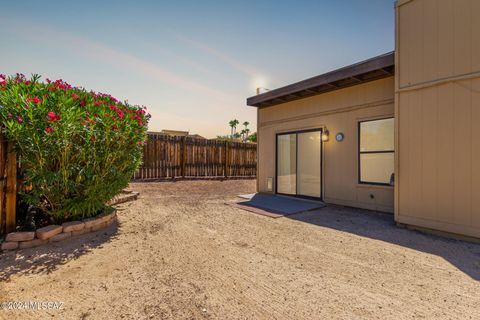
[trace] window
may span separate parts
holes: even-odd
[[[394,163],[394,118],[359,122],[359,183],[389,185],[393,183]]]

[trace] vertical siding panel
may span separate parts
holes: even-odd
[[[437,207],[437,159],[436,155],[437,145],[437,89],[433,87],[418,92],[422,95],[422,108],[418,111],[422,113],[422,134],[417,138],[422,140],[421,158],[423,163],[421,175],[422,177],[422,204],[421,209],[426,217],[430,219],[436,219]]]
[[[439,130],[437,133],[439,142],[437,152],[438,169],[437,173],[438,181],[437,189],[438,195],[438,209],[437,220],[444,222],[448,222],[453,220],[453,214],[454,208],[453,204],[454,184],[454,134],[452,126],[452,122],[454,118],[454,96],[452,83],[438,87],[438,126]]]
[[[409,189],[410,195],[409,197],[412,203],[423,204],[422,193],[423,183],[422,179],[423,161],[421,157],[422,153],[422,143],[423,125],[421,109],[422,107],[422,97],[421,92],[415,91],[411,93],[410,99],[411,101],[410,107],[409,128],[408,134],[411,151],[409,154],[409,161],[411,165]],[[422,205],[416,205],[412,211],[416,215],[423,215],[422,209]]]
[[[423,71],[422,82],[427,81],[430,79],[438,79],[438,4],[437,0],[425,0],[424,3],[423,35]]]
[[[418,83],[423,81],[424,77],[424,63],[422,51],[423,51],[424,39],[424,1],[415,1],[407,5],[413,11],[410,13],[412,16],[412,21],[411,21],[413,30],[410,34],[411,39],[410,40],[412,48],[411,49],[411,55],[409,58],[409,64],[411,65],[410,72],[411,73],[410,82],[413,84]]]
[[[402,8],[398,15],[399,19],[398,23],[401,27],[402,31],[399,35],[399,39],[401,44],[402,44],[400,49],[402,53],[398,58],[399,62],[397,68],[399,71],[399,87],[403,87],[408,85],[410,77],[410,65],[409,63],[411,54],[411,50],[412,46],[408,40],[410,35],[413,31],[413,24],[409,18],[408,9],[408,4]]]
[[[476,227],[480,227],[480,204],[480,164],[480,141],[480,79],[470,81],[474,90],[472,93],[471,104],[472,118],[471,116],[472,138],[472,178],[472,225]]]
[[[438,8],[439,30],[438,61],[439,61],[438,68],[438,74],[440,78],[448,77],[454,73],[454,49],[453,45],[454,41],[454,17],[452,13],[454,9],[454,4],[453,0],[438,0]]]
[[[409,155],[411,154],[409,137],[409,133],[410,105],[410,96],[408,92],[400,95],[399,98],[401,102],[401,107],[397,116],[397,121],[399,121],[399,128],[398,132],[399,136],[399,150],[402,151],[398,154],[400,163],[399,170],[399,176],[396,183],[397,185],[399,197],[399,210],[398,215],[410,215],[412,209],[410,195],[410,175],[411,177],[410,168]]]
[[[471,70],[471,33],[471,0],[456,0],[454,10],[454,55],[455,59],[454,68],[455,75],[469,73]],[[479,39],[475,40],[479,42]]]
[[[470,125],[471,121],[470,91],[459,84],[454,85],[455,104],[453,124],[454,130],[454,140],[455,146],[453,151],[455,156],[454,181],[454,205],[455,211],[454,222],[458,224],[470,225],[471,221],[471,217],[470,213],[471,207],[471,129]],[[466,85],[470,82],[462,81],[461,85]]]
[[[471,29],[472,31],[470,40],[472,45],[471,57],[472,61],[471,60],[472,66],[472,71],[480,71],[480,19],[476,18],[480,16],[480,1],[476,0],[471,0],[471,10],[472,14],[471,21]]]
[[[399,59],[400,75],[400,87],[412,85],[421,81],[423,72],[423,57],[422,53],[423,47],[423,1],[415,1],[402,6],[402,10],[400,12],[400,23],[403,32],[400,35],[400,40],[402,44],[402,54]]]

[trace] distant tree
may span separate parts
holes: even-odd
[[[248,139],[250,130],[248,127],[249,123],[248,121],[245,121],[243,124],[245,128],[246,129],[242,130],[242,134],[243,140],[245,143]]]
[[[238,141],[239,138],[242,138],[242,141],[245,142],[256,142],[257,140],[257,134],[256,132],[250,135],[249,134],[247,138],[241,134],[245,134],[245,130],[241,130],[243,131],[239,133],[234,133],[232,137],[232,135],[226,135],[222,136],[218,135],[216,138],[217,140],[228,141]]]
[[[234,119],[235,126],[234,127],[234,135],[238,134],[237,133],[236,131],[237,129],[237,124],[238,126],[240,122],[238,121],[240,120]]]
[[[229,121],[229,125],[231,128],[231,135],[233,138],[236,134],[236,130],[237,126],[239,123],[240,122],[236,119],[232,119],[234,120]]]
[[[237,132],[237,126],[241,123],[236,119],[234,119],[228,122],[231,130],[230,136],[228,136],[231,140],[240,139],[244,142],[253,141],[251,138],[250,133],[251,130],[247,127],[251,124],[247,121],[246,121],[241,124],[245,127],[239,132]],[[217,139],[226,140],[226,136],[217,136]],[[252,138],[256,140],[256,134],[255,132],[255,137]]]
[[[216,138],[217,140],[228,141],[232,141],[235,139],[230,135],[226,135],[222,136],[218,135]]]
[[[244,142],[246,141],[246,135],[247,133],[245,129],[242,129],[240,133],[243,143]]]
[[[234,120],[230,120],[232,121],[229,121],[229,125],[231,129],[231,136],[233,136],[233,132],[235,125],[235,124]]]

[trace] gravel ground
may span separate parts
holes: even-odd
[[[106,230],[38,248],[0,253],[0,301],[63,301],[65,306],[60,310],[24,311],[0,311],[0,318],[6,319],[261,319],[480,319],[480,245],[445,239],[395,227],[391,216],[366,211],[332,206],[315,211],[278,219],[262,216],[225,205],[239,194],[252,193],[256,183],[251,180],[232,181],[188,181],[131,184],[131,188],[141,193],[138,201],[119,205],[119,225]]]

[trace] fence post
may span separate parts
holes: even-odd
[[[228,165],[229,161],[228,157],[229,153],[228,150],[229,146],[229,143],[226,139],[225,144],[225,167],[224,171],[225,178],[228,178]]]
[[[16,227],[16,204],[17,182],[17,163],[16,154],[13,149],[12,145],[9,143],[7,148],[8,150],[7,156],[6,171],[7,175],[6,192],[6,232],[8,233],[14,231]]]
[[[5,189],[6,181],[5,183],[6,176],[5,174],[6,164],[7,144],[2,134],[0,134],[0,234],[6,233],[5,232],[6,213],[5,208]]]

